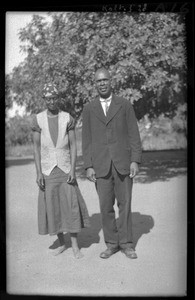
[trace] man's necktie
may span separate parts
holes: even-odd
[[[102,107],[104,111],[105,115],[107,115],[107,111],[108,112],[112,97],[111,95],[110,97],[106,99],[104,98],[100,98],[101,104],[102,102]]]
[[[110,100],[105,99],[105,112],[106,116],[109,108],[109,102]]]

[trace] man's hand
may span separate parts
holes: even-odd
[[[139,170],[138,163],[134,162],[133,161],[130,165],[130,176],[129,174],[130,178],[133,178],[138,174]]]
[[[40,174],[37,174],[37,178],[36,181],[40,189],[43,191],[45,190],[45,184],[44,177],[42,173],[38,173]]]
[[[72,184],[74,183],[76,179],[75,172],[72,170],[71,170],[68,175],[67,183]]]
[[[93,182],[96,182],[95,172],[93,168],[88,168],[87,170],[87,174],[86,175],[89,180]]]

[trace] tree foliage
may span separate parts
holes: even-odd
[[[21,50],[27,53],[27,57],[7,78],[6,100],[9,108],[11,99],[21,105],[25,105],[27,112],[37,113],[44,107],[41,94],[44,83],[51,81],[58,85],[60,92],[60,104],[62,109],[74,110],[79,116],[85,103],[92,100],[96,95],[94,83],[94,73],[98,68],[103,66],[109,69],[112,75],[112,83],[114,92],[128,99],[133,103],[138,120],[147,114],[150,118],[158,116],[163,112],[165,115],[173,117],[178,105],[185,102],[186,78],[185,21],[182,16],[176,13],[128,13],[118,12],[114,13],[90,12],[54,12],[49,15],[53,18],[51,23],[45,22],[42,17],[34,15],[32,21],[20,33],[20,40],[24,45]]]

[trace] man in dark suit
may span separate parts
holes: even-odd
[[[129,258],[138,258],[133,246],[131,208],[131,196],[132,192],[133,178],[138,172],[138,165],[141,161],[141,142],[134,110],[130,102],[124,98],[118,97],[112,93],[110,73],[104,68],[97,71],[95,75],[95,82],[99,97],[85,106],[83,112],[82,144],[83,152],[84,165],[87,172],[87,178],[91,181],[95,183],[100,203],[100,207],[104,237],[107,249],[99,255],[102,258],[108,258],[113,254],[120,250]],[[118,228],[116,224],[114,206],[116,197],[119,210]]]

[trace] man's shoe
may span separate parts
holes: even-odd
[[[136,259],[137,257],[137,255],[134,249],[132,248],[123,248],[125,249],[121,249],[121,253],[122,251],[128,258],[132,259]]]
[[[115,253],[119,251],[119,249],[117,248],[107,248],[105,251],[100,254],[100,257],[104,259],[106,259],[113,255]]]

